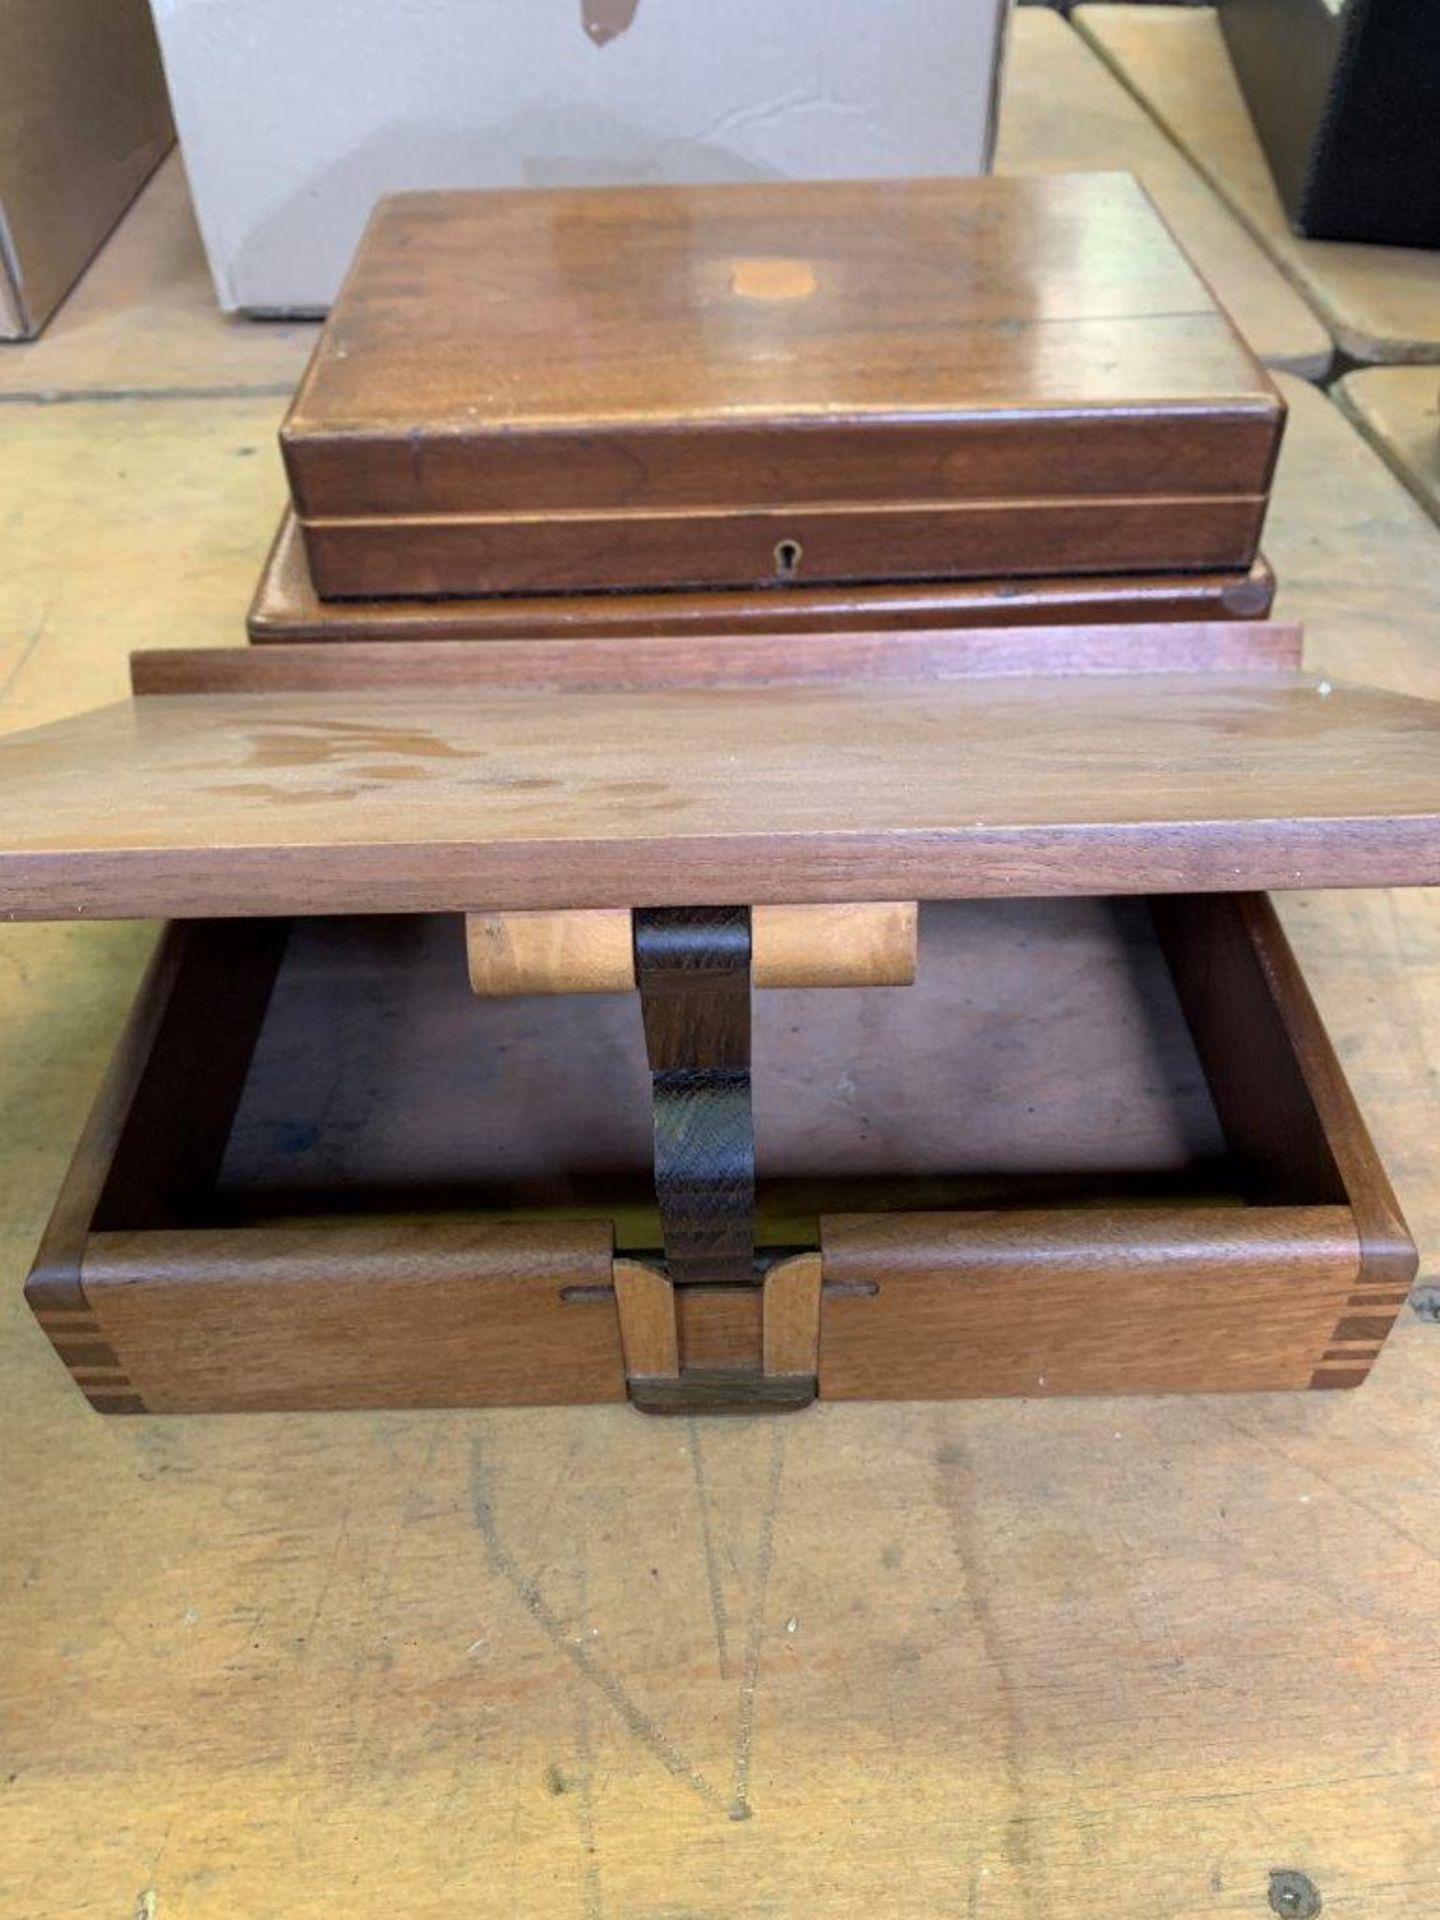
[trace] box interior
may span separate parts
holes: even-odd
[[[754,1089],[761,1246],[814,1244],[819,1213],[935,1208],[1152,1204],[1244,1205],[1253,1182],[1229,1150],[1143,900],[947,902],[922,908],[919,977],[913,988],[762,991],[754,995]],[[437,917],[307,918],[291,923],[285,953],[213,1183],[180,1199],[131,1189],[110,1227],[320,1222],[372,1214],[612,1217],[621,1248],[652,1249],[660,1240],[650,1184],[650,1096],[637,995],[476,1000],[467,983],[462,921]]]

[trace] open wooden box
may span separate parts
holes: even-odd
[[[1305,678],[1293,629],[1222,627],[912,636],[796,638],[784,655],[655,643],[509,650],[366,646],[137,656],[134,702],[0,743],[0,909],[13,916],[149,915],[173,918],[27,1285],[34,1308],[91,1403],[111,1412],[632,1400],[647,1409],[803,1406],[809,1399],[1357,1385],[1412,1277],[1414,1249],[1263,888],[1440,882],[1440,712],[1423,703]],[[759,990],[778,915],[839,902],[839,928],[921,899],[916,983]],[[496,952],[524,986],[526,931],[543,930],[529,984],[576,984],[555,958],[572,930],[608,935],[618,919],[624,939],[585,984],[639,990],[495,997]],[[803,977],[903,978],[847,968],[844,931]]]

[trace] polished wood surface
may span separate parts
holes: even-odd
[[[751,981],[756,988],[845,987],[910,984],[915,976],[918,912],[916,903],[851,903],[802,906],[758,906],[751,911]],[[466,915],[467,951],[472,988],[479,995],[555,994],[634,991],[635,985],[633,914],[624,910],[582,910]]]
[[[1123,574],[1144,570],[1247,568],[1255,558],[1265,510],[1265,496],[1213,495],[951,503],[947,498],[900,504],[639,512],[603,510],[574,517],[541,514],[307,521],[307,554],[320,592],[338,598],[629,588],[782,586],[795,579],[822,582],[928,579],[947,569],[960,577],[1014,572]],[[863,446],[851,458],[862,471],[867,466]]]
[[[610,1233],[604,1222],[473,1224],[415,1221],[328,1226],[323,1233],[287,1227],[96,1233],[87,1242],[82,1278],[89,1310],[121,1359],[130,1389],[149,1413],[590,1403],[624,1398],[625,1374],[612,1295]]]
[[[1276,393],[1138,187],[1125,176],[1041,177],[393,196],[378,206],[283,429],[282,440],[315,586],[327,598],[606,587],[1249,567],[1283,420]]]
[[[1103,623],[1161,621],[1264,620],[1273,602],[1274,578],[1262,555],[1245,572],[1015,578],[996,580],[938,580],[916,583],[853,583],[842,588],[789,585],[785,588],[556,595],[533,594],[461,599],[321,600],[314,588],[298,523],[288,508],[260,576],[246,624],[253,643],[475,640],[665,636],[753,631],[761,634],[965,626],[1042,626],[1057,622]]]
[[[1127,1214],[921,1214],[821,1219],[823,1273],[829,1289],[822,1313],[821,1395],[870,1397],[912,1377],[921,1398],[980,1392],[1111,1392],[1117,1379],[1133,1380],[1135,1391],[1353,1387],[1362,1384],[1409,1291],[1417,1257],[1392,1191],[1273,908],[1263,895],[1156,899],[1153,918],[1247,1205],[1238,1212],[1164,1207]]]
[[[911,681],[1037,674],[1243,672],[1300,666],[1302,633],[1294,624],[1220,620],[1097,626],[1084,625],[816,632],[703,632],[671,636],[533,639],[472,645],[461,641],[431,641],[399,648],[382,642],[264,648],[144,649],[131,656],[131,686],[136,694],[308,692],[509,686],[582,690],[830,684],[883,679]]]
[[[1293,1389],[1308,1387],[1346,1307],[1360,1267],[1356,1234],[1348,1208],[1138,1209],[1135,1214],[1098,1220],[1094,1212],[844,1216],[824,1222],[819,1379],[822,1399],[952,1396]]]
[[[138,1205],[163,1207],[180,1214],[214,1184],[286,944],[285,925],[258,920],[244,924],[208,923],[167,929],[154,954],[77,1146],[26,1282],[26,1299],[92,1405],[102,1412],[139,1412],[144,1404],[86,1295],[81,1266],[94,1228]],[[193,1071],[199,1025],[209,1024],[204,1074]]]
[[[1440,882],[1440,707],[1300,677],[1252,674],[1014,679],[587,695],[488,689],[482,702],[420,692],[148,697],[0,742],[0,912],[15,918],[367,912],[869,900],[891,890],[913,898]]]
[[[282,433],[301,518],[610,507],[653,490],[673,507],[752,503],[776,422],[791,424],[819,466],[787,466],[772,478],[772,502],[926,497],[941,476],[955,499],[1153,491],[1155,449],[1133,427],[1183,423],[1164,472],[1192,476],[1195,492],[1261,492],[1267,484],[1281,409],[1274,391],[1135,182],[1120,174],[1075,176],[395,195],[379,203]],[[831,448],[822,431],[832,419],[881,428],[867,474],[851,468],[848,440]],[[984,462],[964,462],[945,421],[971,412]],[[1092,467],[1081,452],[1093,435],[1115,464]],[[649,463],[618,489],[628,454],[643,450]],[[1061,462],[1042,489],[1028,484],[1049,456]],[[1054,413],[1048,424],[1010,417],[1027,405]],[[941,468],[914,465],[914,440]],[[583,341],[583,351],[554,352],[561,338]]]

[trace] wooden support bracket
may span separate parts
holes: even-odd
[[[481,997],[635,991],[636,983],[631,912],[627,909],[473,913],[465,917],[471,987]],[[897,986],[913,984],[916,971],[918,909],[914,902],[812,904],[751,907],[751,981],[756,988]]]
[[[758,1350],[739,1356],[684,1352],[675,1286],[659,1269],[634,1260],[615,1259],[614,1283],[629,1394],[636,1407],[648,1413],[731,1413],[800,1410],[815,1400],[817,1388],[822,1258],[817,1250],[776,1261],[759,1287],[706,1290],[708,1298],[759,1293]]]

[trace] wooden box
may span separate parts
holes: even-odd
[[[639,685],[661,642],[596,643],[581,679],[565,679],[563,643],[272,648],[137,656],[134,701],[0,742],[0,913],[33,917],[157,916],[173,919],[55,1210],[27,1294],[61,1355],[96,1407],[134,1411],[632,1400],[645,1409],[795,1407],[813,1399],[1358,1385],[1409,1285],[1415,1252],[1264,888],[1440,883],[1440,709],[1300,675],[1293,628],[1228,626],[890,636],[794,636],[783,661],[727,643],[728,683],[695,646]]]
[[[1136,183],[1126,176],[1082,175],[573,191],[405,194],[379,204],[281,432],[314,586],[324,599],[470,595],[1245,570],[1253,563],[1282,422],[1282,402]]]
[[[816,1247],[819,1284],[799,1341],[807,1396],[865,1398],[1346,1386],[1361,1380],[1404,1297],[1415,1260],[1375,1157],[1266,899],[1222,894],[1146,902],[1084,899],[954,902],[924,910],[917,986],[766,992],[755,999],[756,1252],[773,1274]],[[475,1001],[467,985],[463,923],[455,917],[177,923],[166,934],[27,1288],[32,1305],[95,1407],[138,1412],[619,1400],[628,1388],[616,1269],[662,1258],[651,1163],[649,1079],[636,995]],[[764,1380],[765,1285],[673,1288],[663,1281],[679,1380],[742,1373]]]
[[[729,632],[767,635],[932,629],[1265,619],[1272,608],[1275,582],[1262,556],[1246,570],[1115,576],[1097,575],[718,589],[499,595],[442,599],[322,600],[315,591],[298,522],[287,510],[267,560],[247,619],[248,637],[256,644],[452,640],[517,642],[530,639],[673,638]]]

